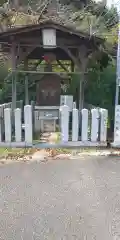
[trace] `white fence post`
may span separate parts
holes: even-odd
[[[2,142],[2,119],[0,117],[0,142]]]
[[[10,143],[11,141],[11,131],[12,133],[11,129],[12,131],[11,115],[11,109],[9,108],[5,108],[4,111],[4,117],[5,131],[5,142],[6,142]]]
[[[61,106],[61,136],[62,134],[61,138],[62,136],[62,141],[64,142],[68,142],[69,136],[69,107],[65,105],[63,106]]]
[[[16,108],[14,112],[15,114],[15,141],[17,142],[21,142],[22,138],[22,124],[21,113],[21,109],[17,108],[17,110]]]
[[[32,109],[31,105],[28,105],[24,106],[24,116],[25,130],[25,142],[29,144],[30,143],[31,144],[33,140],[32,124]]]
[[[115,113],[114,128],[114,142],[115,144],[119,144],[120,146],[120,105],[117,105],[115,108]]]
[[[86,109],[82,109],[82,128],[81,137],[81,141],[88,141],[88,110]]]
[[[78,141],[78,125],[79,127],[78,118],[78,110],[74,108],[72,112],[72,141]]]
[[[99,114],[98,109],[92,109],[91,112],[92,116],[91,117],[91,122],[92,120],[91,125],[91,141],[93,142],[97,142],[98,140],[98,136],[99,122]]]
[[[76,102],[73,102],[73,109],[76,109]]]
[[[100,112],[100,142],[106,142],[107,138],[107,125],[108,115],[108,111],[105,109],[101,109]]]
[[[2,122],[4,125],[3,120],[3,114],[1,113],[3,113],[1,105],[0,106],[0,142],[2,142]]]

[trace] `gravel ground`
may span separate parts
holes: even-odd
[[[0,166],[0,239],[3,240],[57,240],[61,239],[66,240],[71,240],[75,239],[82,240],[116,240],[120,239],[120,158],[102,157],[85,157],[85,158],[70,160],[57,160],[47,162],[17,163]]]

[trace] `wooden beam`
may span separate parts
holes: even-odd
[[[81,76],[79,88],[79,112],[83,109],[84,103],[84,73],[85,72],[81,73]]]
[[[36,51],[38,52],[35,52],[29,55],[28,58],[32,60],[32,59],[35,60],[39,60],[39,59],[43,60],[43,58],[44,52],[40,51]],[[64,54],[57,52],[56,55],[56,60],[67,61],[65,60],[70,61],[71,59],[65,52]]]
[[[40,60],[33,66],[32,71],[36,70],[36,68],[39,67],[37,66],[41,64],[42,60]]]
[[[57,60],[57,62],[61,67],[62,68],[66,71],[64,72],[68,72],[69,73],[68,69],[64,66],[60,60]]]
[[[68,47],[64,46],[61,46],[61,50],[62,48],[68,55],[72,60],[77,67],[80,68],[80,62],[77,58],[77,57],[74,56]]]
[[[20,44],[21,47],[31,47],[38,48],[36,47],[43,48],[43,44],[40,44],[40,42],[38,43],[33,42],[35,43],[30,42],[32,43],[26,42],[27,43],[23,42],[19,42],[16,44]],[[66,44],[66,47],[73,49],[77,49],[77,46],[75,45],[71,45],[70,43],[70,46],[67,42]],[[4,45],[8,47],[9,48],[11,48],[12,44],[4,41],[3,43],[2,41],[2,45]],[[57,44],[57,48],[62,48],[61,44]],[[1,45],[1,41],[0,43]],[[92,53],[92,50],[91,51]]]
[[[43,72],[38,71],[34,71],[28,70],[29,71],[21,70],[13,70],[13,72],[19,73],[23,73],[27,74],[25,73],[32,74],[45,74],[43,75],[48,74],[64,74],[61,72],[45,72],[41,71]],[[77,73],[79,74],[81,74],[81,73],[79,70]],[[67,75],[68,73],[69,72],[64,73],[66,72],[63,73]],[[76,73],[76,72],[71,73],[73,74],[77,74]]]
[[[16,107],[16,44],[13,40],[11,50],[11,55],[12,69],[12,106],[13,112]]]
[[[28,105],[29,104],[29,100],[28,87],[28,74],[26,74],[25,77],[25,105]],[[24,68],[27,72],[28,68],[28,61],[27,57],[24,61]]]
[[[71,72],[74,72],[74,63],[75,62],[71,61]]]
[[[87,57],[88,51],[88,50],[85,45],[81,45],[78,50],[78,59],[80,60],[81,64],[81,70],[82,72],[80,81],[79,92],[79,112],[81,111],[84,105],[84,93],[85,79],[85,75],[88,59],[88,55]]]
[[[73,46],[77,48],[78,47],[82,44],[83,44],[83,40],[81,39],[79,39],[79,41],[74,39],[73,37],[73,39],[69,38],[62,37],[58,37],[57,40],[57,45],[61,45],[61,43],[67,46],[69,46],[67,45]],[[16,40],[17,43],[24,43],[33,44],[31,43],[39,45],[43,45],[42,40],[43,39],[39,36],[40,37],[35,36],[37,37],[21,37],[17,39]],[[88,44],[86,43],[86,45],[90,45]],[[85,45],[85,40],[84,43]]]

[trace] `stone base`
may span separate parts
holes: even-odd
[[[115,140],[112,144],[111,142],[111,147],[116,148],[120,148],[120,142],[115,142]]]

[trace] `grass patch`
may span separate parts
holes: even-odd
[[[16,158],[20,157],[19,158],[23,157],[27,155],[31,155],[35,150],[36,149],[28,148],[21,148],[23,149],[19,148],[0,148],[0,158]]]

